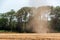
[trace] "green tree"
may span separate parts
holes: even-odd
[[[52,17],[51,24],[52,27],[55,31],[60,32],[60,6],[56,6],[58,7],[54,7],[51,14],[55,15],[55,17],[53,19]]]
[[[24,7],[19,10],[17,12],[18,24],[18,28],[21,28],[19,29],[20,31],[21,32],[26,32],[26,26],[27,22],[26,21],[28,12],[29,14],[31,10],[31,8],[29,7]],[[22,21],[23,20],[25,21]]]
[[[1,17],[4,18],[8,19],[7,23],[8,21],[8,26],[11,30],[12,31],[15,26],[16,28],[16,21],[13,19],[16,18],[16,14],[14,10],[12,8],[12,10],[3,14],[1,14]]]
[[[6,28],[7,26],[8,19],[6,18],[0,18],[0,30],[2,30]]]
[[[13,23],[14,25],[13,20],[15,16],[15,11],[12,9],[11,11],[6,13],[7,18],[8,16],[9,25],[11,28],[11,32],[12,30],[13,26],[14,28]]]

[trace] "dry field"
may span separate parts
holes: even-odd
[[[17,33],[0,33],[0,40],[60,40],[60,33],[44,33],[36,34],[32,33],[34,34],[30,33],[32,34],[20,33],[21,34]]]

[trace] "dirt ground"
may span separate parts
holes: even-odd
[[[33,34],[35,33],[31,34],[33,33],[28,34],[24,33],[0,33],[0,40],[60,40],[60,33],[45,33],[35,34],[37,33]]]

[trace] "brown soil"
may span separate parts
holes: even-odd
[[[20,33],[21,34],[17,33],[0,33],[0,40],[60,40],[60,33],[51,33],[45,34],[47,33],[43,34],[44,33],[40,34],[42,33],[38,34],[26,34],[22,33],[24,34]]]

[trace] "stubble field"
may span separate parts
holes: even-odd
[[[34,33],[36,34],[32,33],[0,33],[0,40],[60,40],[60,33]]]

